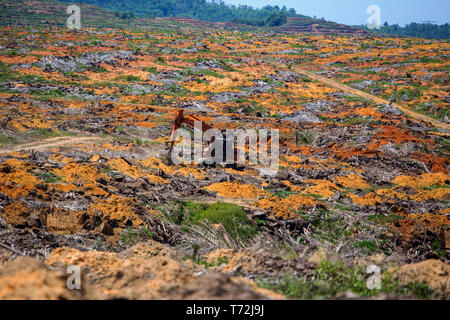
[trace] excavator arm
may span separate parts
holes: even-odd
[[[194,115],[188,114],[190,115],[184,115],[184,110],[181,110],[177,111],[176,116],[173,123],[172,129],[168,137],[167,143],[171,146],[169,147],[172,148],[175,141],[174,138],[176,130],[180,128],[183,123],[193,128],[195,127],[195,122],[197,121],[201,123],[202,129],[201,127],[202,132],[206,132],[208,130],[213,128],[213,127],[207,124],[202,121],[197,117]],[[212,143],[213,139],[208,143],[208,144]]]

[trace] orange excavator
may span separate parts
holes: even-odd
[[[184,110],[179,110],[176,114],[172,127],[172,129],[169,135],[166,143],[168,151],[169,159],[175,142],[175,134],[176,130],[180,128],[183,123],[195,129],[195,122],[199,122],[201,125],[201,129],[203,133],[210,129],[214,129],[212,126],[204,122],[196,116],[192,114],[184,114]],[[205,157],[211,149],[215,140],[214,135],[205,145],[202,149],[202,158],[205,159]],[[226,158],[226,148],[227,144],[226,141],[228,138],[224,132],[222,131],[224,137],[224,143],[222,143],[223,149],[223,162],[227,163],[227,160],[232,160]],[[237,162],[238,152],[235,144],[234,147],[234,157],[232,166],[236,167]],[[267,148],[269,148],[271,141],[271,137],[269,134],[267,144]],[[214,157],[214,149],[211,153],[211,156]],[[234,140],[234,134],[232,138]]]
[[[172,151],[175,141],[175,134],[176,130],[180,128],[183,123],[195,129],[195,122],[199,122],[201,125],[202,134],[210,129],[214,129],[212,126],[204,122],[196,116],[192,114],[184,114],[184,110],[179,110],[176,114],[172,127],[172,129],[168,137],[166,144],[168,147],[168,154],[170,155]],[[214,135],[206,144],[202,149],[202,158],[204,158],[208,151],[210,151],[215,140]],[[235,147],[234,152],[234,164],[237,160],[237,150]],[[223,154],[226,158],[226,143],[223,143]],[[214,157],[214,150],[212,155]]]

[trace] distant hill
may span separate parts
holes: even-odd
[[[132,1],[128,0],[63,0],[67,2],[91,4],[117,12],[119,14],[126,14],[138,17],[179,17],[190,18],[213,22],[228,22],[237,21],[255,25],[261,25],[266,24],[269,17],[275,18],[275,15],[290,17],[296,16],[305,17],[297,14],[294,9],[289,9],[285,7],[273,6],[266,6],[260,9],[256,9],[250,6],[242,5],[238,6],[228,5],[221,1],[193,0],[136,0]]]
[[[61,26],[65,25],[66,21],[69,16],[66,12],[68,5],[67,3],[58,2],[57,0],[38,1],[16,0],[0,0],[0,25],[36,25],[49,26],[54,25]],[[100,8],[97,6],[82,4],[81,9],[83,14],[82,19],[83,26],[116,26],[125,24],[126,22],[116,18],[114,12]]]
[[[332,34],[341,35],[362,35],[368,33],[365,31],[361,29],[363,28],[358,28],[321,19],[317,19],[300,17],[291,17],[287,19],[287,23],[281,26],[272,29],[280,32],[297,33],[327,34],[332,35]]]
[[[280,18],[280,14],[290,10],[282,8],[274,8],[271,14],[267,7],[264,12],[248,7],[241,9],[249,11],[256,10],[261,18],[252,18],[248,16],[244,18],[234,18],[228,21],[220,22],[205,21],[197,18],[185,17],[141,17],[132,13],[114,11],[91,4],[81,3],[77,2],[81,9],[82,17],[81,21],[82,27],[154,27],[168,29],[188,28],[202,30],[209,28],[218,28],[248,30],[258,30],[261,26],[268,30],[267,24],[272,24],[274,19]],[[69,3],[52,0],[0,0],[0,25],[57,26],[64,26],[69,15],[65,12]],[[281,32],[299,33],[358,35],[365,32],[363,30],[324,20],[312,18],[296,14],[291,9],[290,16],[288,15],[281,25],[272,25],[270,30]],[[221,8],[225,4],[215,4]],[[123,0],[116,0],[121,4]],[[88,0],[100,2],[101,0]],[[105,2],[112,2],[109,0],[103,0]]]
[[[42,26],[46,27],[53,26],[64,27],[69,16],[66,12],[69,3],[62,2],[55,0],[0,0],[0,25],[13,26]],[[198,28],[197,26],[187,23],[157,19],[139,18],[127,16],[118,16],[116,12],[99,7],[95,5],[76,3],[80,6],[81,12],[81,27],[108,27],[112,28],[119,27],[156,27],[170,29],[174,29],[182,27]],[[214,27],[213,25],[208,27]]]

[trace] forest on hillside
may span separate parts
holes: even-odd
[[[267,5],[260,9],[257,9],[247,5],[229,5],[222,1],[192,0],[138,0],[134,1],[118,0],[65,0],[65,2],[72,2],[90,4],[96,5],[116,12],[117,16],[122,18],[145,17],[184,17],[216,22],[234,22],[248,24],[258,26],[278,26],[284,24],[288,16],[296,16],[305,17],[297,14],[295,10],[291,8]]]
[[[380,29],[370,30],[384,34],[388,34],[405,36],[418,37],[432,39],[450,39],[450,26],[448,23],[440,25],[433,24],[429,23],[414,23],[408,24],[403,27],[396,24],[389,25],[386,21]]]

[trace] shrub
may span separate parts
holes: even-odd
[[[257,233],[257,227],[251,224],[251,223],[242,207],[234,204],[218,202],[214,204],[206,207],[204,204],[191,204],[190,206],[192,211],[187,220],[191,223],[208,222],[216,224],[221,224],[233,239],[247,240],[252,237]]]

